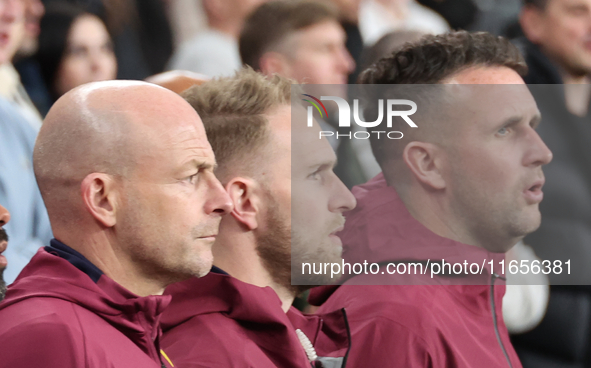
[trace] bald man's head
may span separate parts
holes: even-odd
[[[88,84],[70,91],[60,98],[49,112],[39,134],[34,151],[34,168],[36,177],[45,202],[56,238],[78,250],[110,277],[117,278],[116,268],[138,280],[152,279],[161,287],[192,276],[202,276],[208,272],[212,263],[211,245],[217,233],[221,216],[231,210],[231,201],[214,174],[215,158],[200,118],[193,108],[177,94],[161,87],[143,82],[111,81]],[[136,293],[146,293],[141,289],[136,289]],[[113,256],[104,258],[105,253]]]
[[[50,213],[53,211],[53,203],[59,204],[72,198],[72,190],[76,191],[81,181],[90,173],[97,172],[109,174],[115,177],[127,177],[134,168],[139,156],[149,154],[147,138],[157,138],[163,121],[156,118],[161,111],[165,110],[167,115],[190,111],[185,104],[172,93],[163,88],[142,82],[128,81],[111,81],[90,84],[74,89],[58,100],[49,112],[40,131],[34,150],[34,169],[38,184]],[[69,217],[66,212],[59,211],[59,218]],[[171,106],[176,101],[177,109]]]

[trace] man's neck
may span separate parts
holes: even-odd
[[[60,236],[59,232],[54,231],[55,237],[84,256],[90,262],[104,273],[108,277],[126,289],[135,294],[142,297],[153,295],[162,295],[167,284],[151,275],[146,275],[136,263],[132,261],[128,255],[118,251],[119,247],[113,245],[107,234],[99,232],[94,232],[95,236],[79,238],[71,237],[65,234]]]
[[[239,35],[240,33],[241,27],[230,23],[231,22],[226,22],[210,21],[209,24],[209,28],[216,31],[220,32],[236,40],[238,40]]]
[[[292,304],[295,298],[295,293],[292,288],[281,285],[275,282],[272,276],[263,263],[263,261],[258,254],[254,240],[254,236],[243,234],[230,237],[232,239],[224,239],[218,238],[214,247],[214,253],[215,265],[233,277],[243,282],[260,287],[270,287],[275,291],[282,303],[282,308],[286,313]]]
[[[442,237],[467,244],[475,245],[468,235],[463,232],[460,227],[456,226],[450,219],[449,215],[444,215],[445,212],[439,203],[420,199],[420,196],[414,196],[410,195],[406,198],[401,198],[407,209],[412,216],[414,218],[433,233]]]
[[[237,263],[231,262],[225,262],[222,260],[216,260],[216,266],[226,272],[231,276],[243,282],[260,287],[271,287],[275,292],[281,301],[283,311],[287,312],[291,306],[295,298],[294,292],[287,288],[274,282],[270,275],[259,262],[254,268],[252,263],[243,260],[241,261],[250,266],[246,268],[241,266],[235,267]]]

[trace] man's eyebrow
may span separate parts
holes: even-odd
[[[511,116],[503,121],[499,126],[502,127],[510,126],[518,123],[524,120],[524,117],[522,116]]]
[[[541,122],[542,118],[541,114],[538,111],[530,120],[530,124],[533,128],[537,128]]]
[[[310,168],[317,169],[328,169],[333,170],[337,165],[337,159],[330,159],[332,160],[328,160],[321,162],[315,164],[310,166]]]
[[[217,167],[217,163],[215,162],[202,162],[197,165],[197,167],[200,169],[214,169],[214,171]]]
[[[218,167],[216,162],[208,161],[203,161],[195,159],[191,159],[184,164],[183,167],[190,168],[195,168],[201,170],[205,170],[210,169],[214,170]]]

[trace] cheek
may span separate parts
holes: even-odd
[[[577,44],[577,43],[582,41],[581,39],[587,35],[589,28],[589,22],[583,19],[575,19],[566,17],[558,22],[557,29],[552,30],[555,35],[549,35],[557,38],[561,42],[559,45],[566,49],[571,48]]]
[[[456,180],[483,187],[491,187],[495,188],[502,187],[503,183],[508,184],[511,173],[515,171],[515,159],[510,160],[505,157],[508,153],[500,154],[498,148],[494,149],[485,150],[481,148],[474,147],[471,149],[466,149],[459,152],[457,157],[451,163],[452,170],[455,174]]]
[[[292,226],[302,233],[315,234],[317,235],[326,224],[327,220],[328,206],[325,200],[321,197],[310,191],[306,193],[306,198],[297,201],[294,205],[292,212]]]
[[[77,86],[86,82],[87,80],[87,75],[85,62],[83,60],[71,58],[66,58],[61,64],[57,76],[56,83],[58,87],[62,89],[62,94]]]
[[[332,68],[330,63],[324,58],[315,53],[309,53],[306,55],[301,57],[300,61],[295,65],[295,69],[299,75],[299,81],[305,80],[309,84],[327,84],[327,78],[330,78]]]
[[[101,68],[100,70],[101,74],[100,78],[107,79],[115,79],[117,71],[117,64],[115,56],[112,54],[108,53],[101,56],[101,60],[100,64]]]
[[[108,79],[115,79],[116,77],[118,67],[116,59],[114,55],[112,54],[110,54],[108,60],[108,73],[109,71]]]

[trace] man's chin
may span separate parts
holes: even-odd
[[[539,209],[539,204],[535,204],[537,205],[531,207],[529,212],[527,220],[523,221],[525,222],[522,231],[523,234],[519,234],[525,236],[535,231],[540,227],[542,218]]]
[[[292,276],[291,274],[292,285],[296,286],[307,286],[306,289],[318,286],[325,285],[335,284],[341,279],[342,273],[341,267],[342,263],[342,258],[336,257],[333,259],[327,259],[321,260],[317,259],[303,262],[292,261]]]

